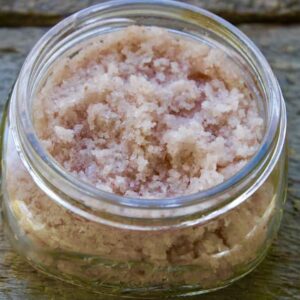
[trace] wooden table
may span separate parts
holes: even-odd
[[[239,28],[254,40],[266,56],[273,68],[280,82],[286,100],[288,113],[289,155],[289,176],[288,199],[279,235],[266,259],[253,273],[224,290],[196,298],[207,300],[275,300],[300,299],[300,145],[300,0],[189,0],[188,2],[205,7],[223,16],[232,22],[238,24]],[[26,55],[37,40],[51,25],[72,12],[101,1],[93,0],[0,0],[0,89],[1,109]],[[70,285],[49,278],[35,271],[12,250],[0,227],[0,299],[22,299],[26,300],[61,299],[71,300],[82,299],[110,299],[107,297],[100,297]]]

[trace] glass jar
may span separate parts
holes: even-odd
[[[250,272],[263,259],[279,227],[286,190],[286,149],[285,144],[286,122],[285,104],[277,81],[263,55],[243,33],[222,19],[202,9],[181,3],[169,1],[115,1],[94,6],[78,12],[59,23],[44,35],[28,55],[13,89],[2,123],[2,178],[3,208],[8,233],[15,249],[35,267],[43,272],[74,284],[84,286],[100,293],[123,295],[140,298],[199,294],[223,287]],[[265,131],[263,141],[255,156],[235,175],[228,180],[210,189],[186,196],[153,200],[128,198],[102,191],[70,175],[47,154],[36,135],[32,122],[32,100],[37,89],[47,77],[53,64],[66,53],[70,54],[77,44],[102,34],[128,26],[133,24],[148,26],[155,25],[223,49],[243,70],[251,89],[256,93],[261,113],[265,121]]]

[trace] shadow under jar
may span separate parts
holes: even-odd
[[[75,14],[62,21],[43,36],[27,57],[14,87],[4,116],[2,128],[2,176],[3,208],[8,233],[15,248],[36,268],[48,274],[71,283],[83,286],[100,293],[142,298],[202,294],[225,286],[250,272],[263,259],[279,227],[286,190],[286,149],[285,145],[286,115],[284,101],[278,84],[268,64],[260,52],[244,34],[222,19],[204,10],[180,3],[169,1],[117,1],[91,7]],[[170,30],[173,34],[190,38],[223,50],[243,71],[243,75],[257,101],[264,124],[264,135],[259,150],[247,164],[231,178],[212,188],[190,195],[160,199],[127,198],[100,190],[66,172],[43,148],[34,129],[32,118],[32,102],[35,94],[48,76],[54,63],[66,54],[75,54],[76,45],[112,31],[132,25],[157,26]]]

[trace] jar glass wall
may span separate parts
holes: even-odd
[[[259,51],[242,33],[221,19],[203,10],[170,1],[118,1],[89,8],[68,18],[49,31],[29,54],[14,88],[3,124],[2,148],[2,184],[4,213],[10,238],[15,247],[32,265],[48,274],[73,283],[85,286],[101,293],[130,295],[136,297],[150,296],[185,295],[205,292],[225,286],[249,272],[262,260],[278,229],[285,197],[286,179],[286,153],[284,144],[286,125],[285,107],[278,84],[271,70]],[[248,80],[262,100],[260,104],[266,125],[265,136],[257,154],[238,174],[217,187],[193,195],[148,202],[144,199],[131,199],[97,191],[71,177],[58,167],[42,148],[31,124],[32,95],[47,76],[52,65],[62,56],[76,48],[77,44],[104,33],[123,28],[133,24],[164,27],[174,32],[221,48],[245,70]]]

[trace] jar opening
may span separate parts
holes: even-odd
[[[99,201],[107,204],[106,210],[111,213],[131,215],[142,217],[146,215],[155,218],[160,211],[172,211],[172,216],[180,216],[202,211],[213,210],[222,206],[232,207],[237,205],[249,197],[264,181],[272,171],[284,145],[286,121],[285,116],[285,108],[280,89],[270,67],[261,53],[253,43],[239,30],[224,20],[202,9],[189,5],[172,1],[156,1],[114,1],[93,6],[72,15],[55,26],[45,35],[39,41],[29,54],[23,66],[13,94],[12,111],[10,117],[15,142],[24,162],[37,184],[43,187],[53,199],[67,201],[74,199],[84,205],[97,209],[99,205]],[[68,173],[45,151],[36,134],[33,125],[31,112],[33,91],[37,89],[42,77],[56,59],[81,41],[112,30],[117,30],[123,27],[134,24],[150,26],[155,20],[157,25],[199,38],[204,36],[221,41],[233,49],[256,76],[257,83],[260,87],[264,95],[266,129],[259,150],[246,165],[232,177],[220,184],[209,189],[193,194],[176,197],[157,199],[132,198],[121,196],[100,190],[89,183],[84,182]],[[121,206],[123,210],[115,209]]]

